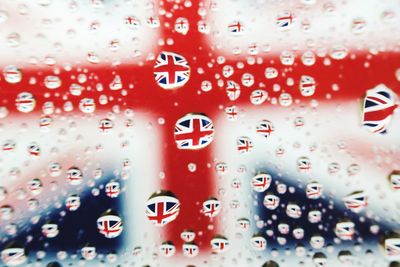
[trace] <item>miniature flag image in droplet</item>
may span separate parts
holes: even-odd
[[[306,190],[306,194],[307,198],[312,199],[318,199],[322,196],[323,190],[323,185],[315,181],[308,184],[307,183]]]
[[[111,198],[117,198],[121,191],[120,184],[120,183],[116,181],[111,181],[106,184],[105,189],[106,195]]]
[[[18,94],[16,99],[15,101],[17,110],[21,112],[26,113],[33,111],[36,105],[36,101],[34,97],[31,93],[27,92],[23,92]]]
[[[106,237],[107,238],[115,238],[119,236],[122,233],[123,229],[122,220],[116,212],[112,210],[108,210],[100,216],[97,220],[97,226],[99,233]]]
[[[7,266],[19,266],[26,262],[27,258],[26,252],[24,247],[17,244],[13,242],[5,247],[1,252],[1,259],[3,263]]]
[[[289,11],[284,11],[280,13],[279,13],[276,19],[276,25],[277,25],[279,29],[285,30],[291,28],[293,24],[293,16],[291,12]]]
[[[191,243],[187,243],[183,244],[182,248],[184,256],[192,258],[193,257],[197,256],[199,253],[199,249],[198,245],[192,242]]]
[[[253,177],[252,176],[251,183],[252,189],[257,192],[263,192],[269,188],[271,183],[272,179],[271,175],[265,173],[261,173],[259,174],[258,174]]]
[[[165,257],[170,257],[174,256],[176,252],[176,248],[174,244],[171,241],[167,241],[162,243],[159,248],[160,254]]]
[[[228,249],[230,244],[228,239],[224,236],[220,235],[216,235],[211,239],[210,244],[211,242],[212,251],[216,253],[222,253],[226,251]]]
[[[236,140],[236,145],[237,151],[241,154],[246,154],[252,151],[254,146],[252,141],[249,137],[243,136],[242,137],[238,137]]]
[[[19,83],[22,79],[22,74],[21,70],[18,67],[11,65],[7,66],[3,69],[3,75],[6,82],[13,84]]]
[[[244,28],[243,23],[239,22],[241,21],[236,20],[234,21],[228,25],[228,29],[232,34],[237,35],[242,34],[244,32]]]
[[[263,236],[259,235],[254,235],[250,240],[251,247],[256,251],[262,251],[266,249],[267,245],[267,241]]]
[[[400,190],[400,171],[396,170],[391,172],[389,176],[389,181],[392,188],[392,189],[396,190]]]
[[[173,89],[184,86],[189,80],[190,76],[190,68],[188,63],[186,59],[181,55],[175,53],[162,51],[158,56],[154,67],[154,71],[155,79],[158,85],[164,89],[168,90]]]
[[[267,120],[262,120],[257,124],[256,128],[256,132],[261,135],[267,138],[270,137],[275,130],[273,125],[271,121]]]
[[[355,225],[352,221],[348,220],[340,220],[336,225],[334,231],[337,236],[342,240],[352,240],[355,233]]]
[[[220,201],[216,198],[214,197],[212,197],[203,202],[203,207],[202,211],[204,215],[211,218],[216,216],[220,213],[221,209],[221,205]]]
[[[81,203],[80,198],[79,196],[74,194],[67,197],[65,201],[65,205],[67,209],[67,210],[71,211],[75,211],[80,207]]]
[[[96,249],[96,247],[89,244],[87,244],[81,248],[81,254],[84,259],[89,261],[94,259],[95,258],[97,254]]]
[[[149,220],[156,226],[163,226],[175,220],[179,214],[180,206],[180,202],[172,192],[166,191],[158,191],[151,196],[146,203],[146,215]]]
[[[368,198],[365,192],[363,191],[355,191],[346,196],[343,200],[346,207],[347,208],[352,211],[356,213],[358,213],[362,211],[368,204]]]
[[[181,239],[185,242],[191,242],[195,239],[196,235],[196,233],[192,230],[184,230],[180,235]]]
[[[56,237],[59,233],[58,225],[57,224],[50,221],[42,225],[42,234],[47,238],[52,238]]]
[[[209,145],[213,141],[214,135],[214,127],[213,123],[210,118],[203,114],[189,113],[178,120],[175,125],[174,136],[176,144],[179,149],[190,149],[190,150],[203,148]]]
[[[267,193],[264,198],[263,203],[266,208],[270,210],[274,210],[278,207],[280,202],[280,198],[277,196],[270,193]]]
[[[66,178],[68,183],[72,185],[77,185],[81,184],[81,183],[83,179],[83,174],[81,170],[79,168],[75,167],[71,167],[67,170],[66,174]]]
[[[379,84],[374,88],[367,91],[366,95],[363,100],[362,113],[362,124],[365,128],[371,132],[376,133],[386,133],[388,125],[390,124],[392,114],[398,105],[395,103],[396,99],[396,95],[387,87],[383,84]]]
[[[384,250],[383,253],[384,254],[386,258],[393,260],[399,260],[400,258],[400,233],[397,231],[392,231],[382,235],[380,239],[380,244]]]

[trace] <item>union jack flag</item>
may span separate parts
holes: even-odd
[[[191,230],[184,230],[180,235],[181,239],[186,242],[191,242],[195,239],[196,233]]]
[[[299,206],[299,205],[293,203],[289,203],[286,207],[286,214],[291,218],[297,219],[301,217],[302,216],[302,212],[300,207]]]
[[[168,195],[167,193],[161,193],[153,196],[149,199],[146,205],[146,214],[148,218],[154,225],[159,226],[163,226],[175,220],[179,213],[180,203],[178,199],[172,195]]]
[[[6,140],[3,145],[2,149],[4,150],[2,151],[13,151],[15,149],[16,145],[16,143],[12,140]]]
[[[204,215],[211,218],[217,216],[220,211],[221,207],[220,202],[215,198],[210,198],[203,203],[203,211]]]
[[[250,221],[246,218],[239,218],[236,222],[236,227],[244,231],[248,229],[250,226]]]
[[[207,116],[200,114],[187,114],[176,122],[174,135],[177,146],[180,149],[197,149],[202,148],[208,145],[212,142],[214,135],[214,127],[212,121]]]
[[[300,157],[297,161],[297,168],[299,172],[306,173],[310,171],[311,167],[311,163],[309,158],[305,157]]]
[[[270,210],[273,210],[277,208],[280,202],[280,198],[278,196],[271,194],[267,194],[264,198],[263,203],[266,208]]]
[[[256,132],[262,135],[267,138],[271,136],[271,135],[274,131],[274,127],[272,123],[268,120],[263,120],[259,122],[256,128]]]
[[[238,99],[240,95],[241,92],[239,84],[236,83],[236,82],[229,80],[227,82],[226,91],[228,98],[232,101],[234,101]]]
[[[317,199],[321,197],[322,193],[322,185],[317,182],[312,182],[306,186],[306,194],[308,198],[313,199]]]
[[[100,132],[105,133],[107,133],[111,131],[113,127],[113,122],[111,120],[107,119],[102,119],[101,121],[100,119],[99,126],[98,125]]]
[[[11,247],[12,248],[7,248],[2,251],[1,254],[1,258],[3,262],[9,266],[15,266],[19,265],[23,263],[27,260],[24,249],[23,248]]]
[[[250,152],[253,148],[253,144],[250,138],[246,137],[239,137],[236,142],[237,144],[237,148],[238,152],[242,154]]]
[[[110,182],[106,184],[106,188],[105,191],[107,196],[111,198],[117,198],[120,193],[120,186],[118,182]]]
[[[400,188],[400,172],[398,171],[393,171],[389,176],[389,180],[391,184],[392,188],[392,189],[399,190]]]
[[[79,208],[81,203],[80,202],[80,197],[77,195],[72,195],[68,197],[67,198],[65,202],[66,208],[70,211],[75,211]]]
[[[267,246],[267,242],[265,238],[260,235],[256,235],[251,238],[251,242],[253,249],[257,251],[261,251],[265,250],[266,246]]]
[[[355,226],[355,224],[353,222],[349,221],[345,221],[343,222],[338,222],[336,225],[335,229],[335,233],[340,239],[345,240],[350,240],[352,239],[355,232],[354,228]]]
[[[126,17],[125,18],[125,24],[131,26],[132,28],[136,28],[136,27],[140,26],[140,22],[139,19],[134,16],[128,16]]]
[[[165,242],[160,246],[160,250],[163,255],[167,257],[173,256],[175,254],[176,250],[175,245],[171,242]]]
[[[316,86],[316,83],[314,78],[310,76],[304,75],[301,76],[300,85],[300,91],[303,96],[310,96],[314,94]]]
[[[88,245],[84,247],[81,250],[81,254],[84,259],[88,260],[92,260],[96,255],[96,247],[90,246]]]
[[[238,21],[235,21],[230,24],[229,23],[228,30],[232,33],[238,34],[243,32],[244,30],[242,23]]]
[[[215,167],[216,172],[221,175],[222,175],[226,174],[228,170],[228,166],[227,164],[222,162],[223,163],[217,163]]]
[[[290,27],[293,23],[293,17],[291,12],[289,11],[285,11],[278,15],[276,22],[277,26],[282,29],[286,29]]]
[[[160,25],[160,21],[158,17],[156,16],[152,16],[148,17],[147,21],[146,21],[149,27],[150,26],[152,28],[158,28]]]
[[[183,244],[182,249],[185,256],[190,257],[195,257],[199,252],[199,248],[196,244],[192,242],[193,243],[187,243]]]
[[[235,106],[229,106],[225,108],[225,113],[227,117],[227,119],[232,121],[236,120],[236,119],[238,115],[238,108]]]
[[[386,238],[384,245],[387,256],[392,257],[399,257],[400,255],[400,238],[388,238],[387,240]]]
[[[396,108],[397,108],[397,104],[395,104],[396,95],[388,88],[385,85],[381,84],[372,89],[368,90],[363,102],[363,114],[362,123],[365,128],[374,133],[386,133],[388,125],[391,119],[391,116]]]
[[[352,211],[357,213],[361,211],[362,209],[368,205],[368,198],[364,191],[357,191],[350,194],[343,199],[345,206]]]
[[[110,214],[108,214],[101,216],[97,221],[97,225],[99,232],[105,236],[107,238],[114,238],[120,235],[123,229],[122,222],[121,218],[119,216]]]
[[[255,90],[251,93],[250,98],[250,102],[255,105],[258,105],[264,103],[268,96],[268,93],[266,91],[262,90]]]
[[[1,137],[4,152],[1,156],[0,175],[11,178],[0,182],[0,228],[5,230],[3,242],[13,239],[31,241],[23,243],[31,255],[26,264],[39,260],[44,265],[78,265],[94,256],[92,265],[124,266],[132,262],[164,266],[199,264],[213,261],[211,265],[226,266],[233,257],[237,266],[278,266],[267,259],[271,254],[281,267],[298,265],[300,256],[303,266],[325,266],[341,256],[317,261],[319,249],[326,244],[338,251],[345,244],[347,253],[357,258],[359,250],[373,252],[371,262],[379,267],[388,263],[375,251],[377,239],[398,221],[395,186],[400,187],[400,176],[391,175],[390,185],[384,178],[398,167],[392,159],[398,158],[397,128],[379,140],[359,126],[358,98],[374,85],[384,82],[396,93],[399,80],[397,40],[392,32],[399,23],[399,5],[373,0],[362,3],[371,6],[362,16],[368,26],[368,33],[356,38],[349,35],[364,28],[355,19],[352,30],[339,26],[359,17],[353,11],[360,0],[338,3],[314,4],[315,0],[301,0],[286,13],[282,12],[282,5],[269,3],[246,6],[246,0],[228,1],[198,1],[137,1],[118,1],[92,0],[92,4],[105,9],[88,10],[97,14],[92,19],[81,21],[83,31],[76,25],[63,25],[65,18],[51,20],[55,27],[46,27],[47,18],[68,6],[51,0],[38,0],[39,4],[28,5],[30,25],[41,25],[37,29],[18,21],[13,15],[21,11],[20,4],[0,11],[0,23],[16,34],[7,34],[0,62],[5,66],[0,83],[2,101],[0,105]],[[334,230],[348,230],[336,220],[349,217],[358,224],[354,240],[364,240],[356,246],[337,242]],[[40,226],[43,219],[56,222],[61,233],[44,250]],[[88,18],[87,5],[70,1],[68,8],[80,17]],[[71,29],[72,38],[65,40],[47,30],[64,28]],[[146,198],[161,187],[170,189],[180,199],[160,194]],[[344,203],[349,210],[343,211],[341,201],[346,194],[361,189],[368,193],[369,207],[365,193],[348,195]],[[120,198],[109,199],[115,195],[110,178],[119,181]],[[27,183],[33,177],[41,177],[43,191],[36,182],[27,192]],[[319,209],[324,215],[320,224],[311,225],[306,215],[315,221],[321,215],[311,209]],[[36,31],[51,39],[45,43],[35,43]],[[81,258],[77,249],[81,242],[89,242],[95,246],[83,249]],[[187,22],[199,27],[179,36],[175,27],[185,33]],[[121,217],[102,212],[111,207],[121,213]],[[131,4],[135,14],[124,14],[124,8]],[[210,145],[203,150],[183,151],[176,148],[201,148]],[[229,20],[227,13],[239,15],[241,20]],[[284,30],[294,26],[299,34],[289,34]],[[332,125],[339,125],[347,131],[332,131]],[[229,254],[219,257],[214,253],[223,252],[229,246]],[[206,112],[209,118],[198,117],[195,112]],[[31,194],[39,190],[41,194],[37,201]],[[219,202],[206,200],[211,196],[217,196]],[[255,257],[252,250],[266,250]],[[366,216],[354,214],[364,208]],[[377,30],[394,36],[377,35]],[[339,29],[334,35],[325,29]],[[244,31],[247,38],[236,38]],[[356,72],[364,79],[353,79]],[[230,239],[216,235],[220,231]],[[66,196],[65,212],[61,206]],[[308,179],[317,179],[319,184],[313,183]],[[162,258],[176,254],[171,260]],[[322,184],[327,192],[322,196]],[[145,11],[139,13],[142,3]]]
[[[263,192],[268,189],[271,183],[271,175],[262,173],[257,175],[252,178],[251,183],[253,190],[257,192]]]
[[[223,252],[227,250],[229,246],[229,242],[227,238],[223,236],[217,235],[212,239],[210,243],[211,243],[212,248],[213,252],[219,253]]]
[[[17,83],[21,81],[22,75],[21,71],[15,66],[11,66],[6,66],[3,71],[3,74],[6,81],[10,83]]]
[[[186,59],[182,56],[175,53],[163,51],[158,55],[154,69],[155,79],[158,85],[164,89],[174,89],[183,85],[188,82],[190,75],[190,68],[188,63]]]

